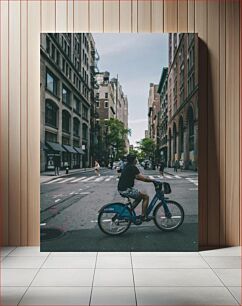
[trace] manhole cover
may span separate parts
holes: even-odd
[[[64,232],[59,229],[55,228],[41,228],[40,233],[40,237],[42,241],[51,240],[59,238],[64,235]]]

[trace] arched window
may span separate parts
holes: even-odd
[[[188,123],[189,139],[189,151],[195,150],[194,149],[194,115],[192,107],[190,106],[188,110]]]
[[[73,135],[79,137],[80,135],[80,123],[79,119],[75,118],[73,120]]]
[[[58,120],[57,121],[58,115],[58,108],[56,104],[52,101],[47,99],[45,105],[45,124],[49,126],[51,126],[57,128]]]
[[[70,133],[70,119],[71,117],[68,111],[64,110],[62,112],[62,131],[68,133]]]
[[[182,115],[179,119],[179,152],[180,154],[184,152],[184,127]]]
[[[173,127],[173,154],[176,154],[177,152],[177,132],[176,125],[174,122]]]

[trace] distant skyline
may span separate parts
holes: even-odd
[[[131,144],[136,146],[136,142],[145,137],[145,131],[148,127],[148,96],[150,83],[158,84],[160,79],[161,74],[163,67],[168,67],[168,34],[133,34],[119,33],[115,34],[99,33],[93,35],[100,58],[98,65],[100,71],[110,71],[110,78],[118,76],[121,85],[125,94],[127,95],[129,104],[129,127],[132,131],[132,134],[129,138]]]

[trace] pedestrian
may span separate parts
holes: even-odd
[[[182,171],[184,166],[184,162],[181,158],[179,162],[180,170]]]
[[[55,155],[53,159],[54,160],[54,164],[55,176],[59,176],[60,164],[60,157],[58,154],[57,156]]]
[[[177,172],[178,166],[179,168],[179,164],[178,160],[175,160],[174,165],[174,172]]]
[[[100,176],[100,166],[97,160],[95,160],[95,167],[94,165],[95,172],[97,176]]]
[[[159,168],[160,175],[161,174],[164,178],[164,171],[165,165],[164,161],[161,161]]]

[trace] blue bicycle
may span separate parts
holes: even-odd
[[[171,189],[169,183],[156,181],[154,183],[156,193],[155,194],[147,209],[147,213],[148,221],[153,220],[155,224],[160,230],[167,231],[172,231],[176,229],[181,226],[184,220],[184,210],[182,206],[178,203],[174,201],[170,200],[164,195],[171,193]],[[106,234],[113,236],[117,236],[122,234],[126,232],[129,228],[132,222],[135,225],[139,225],[143,223],[141,216],[136,214],[134,209],[139,204],[134,201],[132,203],[128,197],[128,204],[118,203],[110,203],[104,206],[99,210],[98,221],[99,228]]]

